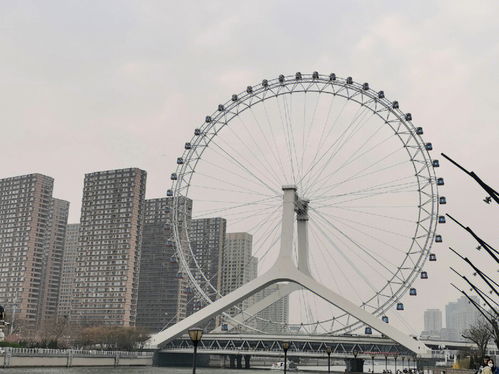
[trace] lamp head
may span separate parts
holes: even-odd
[[[202,328],[196,327],[194,327],[190,329],[189,328],[188,333],[190,338],[193,343],[197,343],[202,340],[203,332],[204,332]]]
[[[326,353],[329,355],[330,355],[332,351],[331,347],[328,346],[326,349]]]
[[[289,349],[289,342],[283,342],[282,345],[283,350],[286,351]]]

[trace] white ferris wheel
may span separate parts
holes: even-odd
[[[177,254],[182,273],[206,306],[223,296],[200,266],[189,238],[183,197],[193,200],[192,218],[221,217],[227,219],[227,232],[247,232],[253,236],[253,254],[258,260],[258,275],[264,274],[278,260],[283,216],[283,186],[294,186],[299,201],[307,203],[308,236],[307,271],[313,279],[377,318],[387,322],[386,312],[391,309],[404,310],[403,297],[417,295],[414,280],[429,278],[424,263],[436,260],[431,244],[443,240],[436,232],[437,223],[446,221],[438,213],[439,204],[445,204],[445,197],[439,195],[436,187],[444,182],[434,174],[439,161],[431,158],[432,145],[422,140],[423,128],[413,125],[411,113],[403,112],[398,102],[387,98],[383,92],[372,89],[368,83],[355,83],[351,77],[341,78],[333,74],[324,75],[315,73],[281,76],[248,87],[222,104],[197,128],[177,162],[177,171],[171,175],[173,184],[167,195],[176,197],[172,213]],[[339,334],[365,327],[365,334],[372,330],[362,320],[300,286],[285,284],[290,302],[289,323],[281,329],[321,334]],[[295,263],[300,262],[298,224],[294,221],[292,247]],[[249,320],[248,316],[237,321],[243,325]],[[283,324],[269,319],[268,324]]]

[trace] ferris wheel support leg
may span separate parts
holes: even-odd
[[[313,293],[346,312],[356,318],[370,326],[374,329],[390,338],[421,356],[426,356],[431,353],[424,343],[414,339],[406,334],[391,326],[381,320],[325,286],[318,282],[310,276],[299,271],[295,271],[288,279],[299,284]]]
[[[254,315],[268,307],[282,298],[288,296],[293,292],[303,288],[296,283],[292,282],[292,283],[283,284],[279,284],[276,290],[272,293],[261,300],[253,304],[242,312],[235,316],[231,318],[232,326],[229,323],[228,330],[230,330],[235,327],[236,324],[243,323],[254,316]],[[221,325],[211,331],[214,332],[221,332]]]
[[[261,276],[245,284],[239,288],[214,302],[170,327],[164,330],[150,336],[145,345],[148,348],[154,349],[167,342],[185,333],[190,328],[207,321],[249,297],[273,283],[285,281],[288,279],[280,279],[275,277],[275,273],[267,272]]]

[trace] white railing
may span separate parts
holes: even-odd
[[[56,349],[34,348],[17,348],[5,347],[5,353],[9,352],[13,356],[32,356],[55,357],[59,356],[64,357],[70,355],[74,357],[109,357],[132,358],[141,358],[152,357],[153,353],[151,352],[116,351],[87,350],[73,349]]]

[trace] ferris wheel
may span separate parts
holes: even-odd
[[[187,198],[193,201],[192,218],[224,217],[227,222],[227,232],[246,232],[252,236],[253,255],[258,261],[258,274],[265,272],[278,258],[281,221],[283,186],[293,185],[301,198],[308,203],[308,265],[312,277],[371,314],[388,322],[387,310],[404,310],[403,296],[416,296],[415,280],[429,278],[424,266],[427,260],[434,261],[437,256],[431,252],[433,243],[443,241],[436,233],[437,222],[444,223],[446,218],[438,216],[439,204],[446,204],[445,197],[438,195],[437,187],[445,182],[434,173],[439,161],[431,159],[432,144],[422,140],[423,128],[413,125],[411,114],[402,111],[397,101],[387,99],[383,91],[373,90],[368,83],[355,83],[351,77],[341,78],[334,74],[324,75],[315,72],[311,74],[282,75],[248,87],[217,107],[194,132],[192,139],[185,144],[182,156],[177,159],[177,170],[171,175],[172,186],[166,195],[175,197],[172,215],[177,256],[182,272],[205,305],[213,302],[224,293],[213,284],[213,274],[205,274],[189,236],[189,221],[186,217]],[[288,322],[268,320],[268,324],[282,324],[284,328],[326,334],[349,332],[363,326],[363,322],[305,290],[295,290],[289,297],[291,308]],[[298,248],[295,238],[293,248]]]

